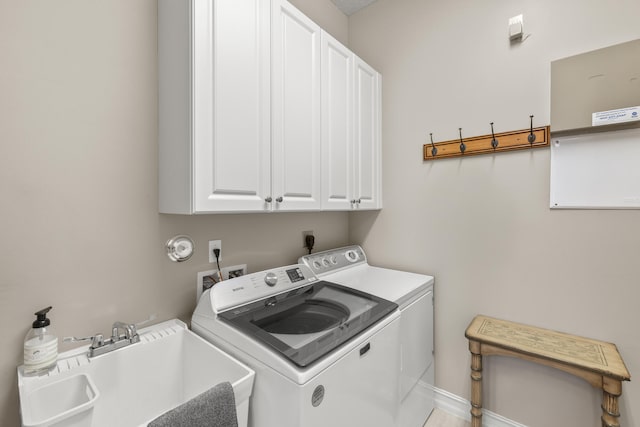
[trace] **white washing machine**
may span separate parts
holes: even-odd
[[[192,318],[193,331],[251,367],[256,372],[253,390],[249,403],[249,427],[395,427],[399,423],[400,315],[397,304],[359,290],[318,279],[306,265],[293,265],[247,275],[218,283],[202,295]]]
[[[299,262],[310,267],[317,277],[374,295],[396,303],[400,309],[401,383],[399,427],[422,427],[434,407],[434,337],[433,294],[434,278],[426,275],[375,267],[368,264],[365,253],[361,247],[356,245],[317,253],[301,257]]]

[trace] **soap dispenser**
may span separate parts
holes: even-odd
[[[48,307],[35,313],[37,319],[33,322],[32,327],[26,336],[24,342],[24,375],[36,375],[48,372],[57,364],[58,350],[58,338],[54,334],[50,325],[50,319],[47,318],[47,314],[53,307]]]

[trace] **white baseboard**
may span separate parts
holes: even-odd
[[[469,401],[463,398],[441,389],[434,387],[435,401],[435,407],[454,416],[470,421],[471,419],[470,410],[471,406]],[[483,414],[482,421],[483,427],[528,427],[524,425],[487,410],[483,408]]]

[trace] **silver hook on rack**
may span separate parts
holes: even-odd
[[[531,145],[535,142],[536,138],[536,136],[533,132],[533,115],[530,115],[531,124],[530,125],[530,133],[528,136],[528,141],[530,144]]]
[[[460,152],[463,153],[465,152],[466,148],[466,146],[463,141],[461,131],[462,128],[459,128],[460,140]]]
[[[494,130],[494,126],[493,128],[494,123],[492,122],[490,123],[491,127],[491,131],[492,137],[491,145],[494,150],[498,147],[498,141],[495,137]]]
[[[434,158],[437,154],[437,150],[438,151],[433,142],[432,133],[430,133],[430,137],[432,149],[431,152],[431,153]]]

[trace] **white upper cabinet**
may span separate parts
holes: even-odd
[[[272,162],[272,191],[275,203],[274,210],[284,211],[297,210],[319,210],[321,206],[320,129],[320,27],[284,0],[273,0],[272,25]]]
[[[270,204],[264,201],[270,194],[271,179],[270,126],[270,13],[268,2],[261,0],[160,0],[158,16],[159,78],[160,212],[169,213],[191,213],[257,211],[270,209]]]
[[[323,190],[322,209],[329,210],[378,209],[382,207],[381,201],[380,160],[380,75],[348,49],[325,32],[322,35],[322,145]]]
[[[382,209],[381,174],[381,75],[356,56],[355,60],[354,139],[355,175],[355,204],[357,209]]]
[[[380,207],[380,76],[341,45],[327,37],[321,39],[322,29],[285,0],[158,0],[159,119],[159,209],[160,213],[193,214],[197,213],[344,210]]]
[[[322,173],[323,180],[322,191],[322,208],[328,210],[348,210],[352,209],[354,197],[354,164],[353,141],[354,56],[352,52],[324,31],[322,35]]]

